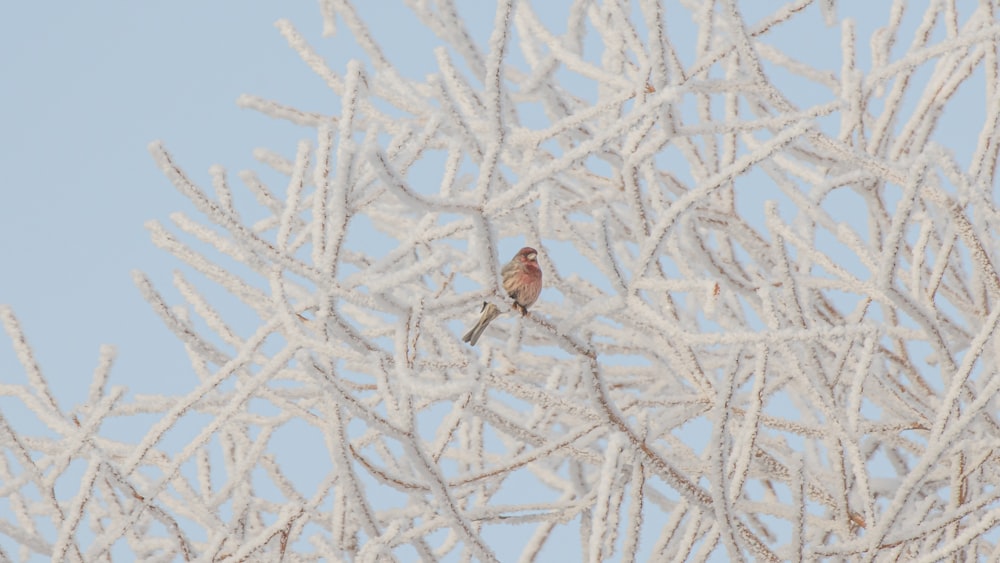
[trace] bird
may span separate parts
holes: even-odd
[[[537,251],[530,247],[523,247],[501,270],[503,288],[515,302],[514,307],[524,315],[528,314],[526,309],[533,304],[539,296],[542,286],[542,273],[537,261]],[[463,341],[475,346],[478,340],[490,322],[500,315],[500,310],[493,304],[484,301],[481,318],[463,337]]]

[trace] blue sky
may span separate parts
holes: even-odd
[[[294,145],[299,135],[283,124],[236,107],[235,99],[244,92],[299,103],[305,98],[298,92],[322,93],[322,87],[272,25],[280,17],[290,17],[313,36],[320,34],[315,1],[278,3],[233,1],[150,3],[116,1],[92,3],[15,3],[7,8],[6,28],[0,36],[0,71],[5,83],[0,99],[0,167],[6,174],[0,217],[0,302],[13,306],[64,409],[84,398],[101,343],[118,345],[119,359],[112,379],[119,381],[127,373],[128,386],[161,393],[189,370],[181,346],[153,314],[131,281],[130,270],[141,269],[169,291],[170,271],[177,263],[152,245],[142,223],[190,208],[154,165],[145,147],[153,140],[161,138],[198,180],[206,179],[208,167],[218,162],[237,170],[250,163],[252,149],[264,145],[280,150]],[[19,372],[4,337],[0,350],[0,370]]]
[[[253,94],[307,110],[334,113],[340,104],[288,45],[273,24],[282,17],[290,20],[340,68],[359,53],[346,32],[324,41],[317,3],[311,0],[289,2],[181,1],[164,4],[115,1],[83,4],[20,2],[7,7],[7,27],[0,36],[0,75],[5,79],[0,95],[0,166],[6,177],[0,209],[0,303],[12,306],[64,409],[84,400],[100,344],[117,345],[119,354],[111,380],[127,383],[134,392],[168,392],[179,377],[194,382],[181,345],[154,315],[133,284],[130,273],[134,268],[147,273],[169,297],[171,271],[178,263],[151,243],[143,224],[150,219],[164,220],[174,211],[191,209],[155,166],[146,149],[149,142],[161,139],[196,182],[209,186],[209,166],[221,163],[232,174],[254,165],[251,151],[262,146],[292,156],[296,141],[316,134],[235,106],[240,94]],[[388,55],[408,74],[421,77],[432,70],[431,35],[408,18],[375,18]],[[0,373],[22,373],[4,337],[0,346]],[[474,30],[488,33],[493,17],[492,10],[466,11]],[[361,3],[362,18],[377,16],[377,8]],[[424,41],[424,49],[414,49],[413,42]]]

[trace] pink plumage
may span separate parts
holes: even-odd
[[[515,302],[515,308],[526,314],[528,309],[538,298],[542,287],[542,274],[537,261],[537,251],[530,247],[524,247],[502,268],[503,288]],[[494,304],[484,303],[481,317],[475,326],[463,336],[463,341],[468,342],[474,346],[485,329],[501,312]]]

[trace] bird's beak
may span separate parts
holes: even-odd
[[[536,260],[537,254],[533,252],[526,255],[527,259],[532,261]]]

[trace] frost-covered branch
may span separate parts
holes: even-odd
[[[885,7],[883,26],[866,38],[858,17],[833,1],[800,0],[751,19],[749,2],[573,1],[565,14],[529,0],[496,1],[489,34],[476,36],[452,0],[407,0],[406,10],[438,38],[425,55],[437,71],[409,79],[379,42],[380,30],[347,0],[320,0],[323,32],[350,34],[365,55],[356,61],[329,57],[289,20],[277,29],[336,101],[310,111],[250,94],[238,105],[302,127],[300,144],[255,151],[261,171],[212,169],[204,187],[162,143],[150,146],[156,164],[199,213],[148,223],[154,243],[184,264],[172,280],[181,301],[172,304],[153,279],[136,272],[138,289],[188,352],[197,384],[174,396],[132,397],[109,383],[114,350],[102,350],[89,393],[71,413],[60,408],[11,310],[0,311],[26,381],[0,384],[0,393],[32,411],[47,431],[31,434],[0,413],[0,496],[6,503],[0,533],[19,553],[84,561],[124,551],[147,560],[552,560],[570,550],[580,560],[745,559],[976,559],[1000,552],[995,526],[1000,519],[997,409],[1000,307],[995,186],[1000,112],[996,99],[1000,29],[992,3],[929,2],[921,13],[904,1]],[[474,349],[458,339],[485,301],[508,312],[500,271],[512,247],[538,248],[545,290],[526,315],[503,314]],[[136,444],[108,438],[104,425],[130,419],[150,421]],[[956,137],[954,125],[972,114],[983,123]],[[72,471],[78,484],[69,496],[54,485]],[[783,33],[813,41],[801,49]]]

